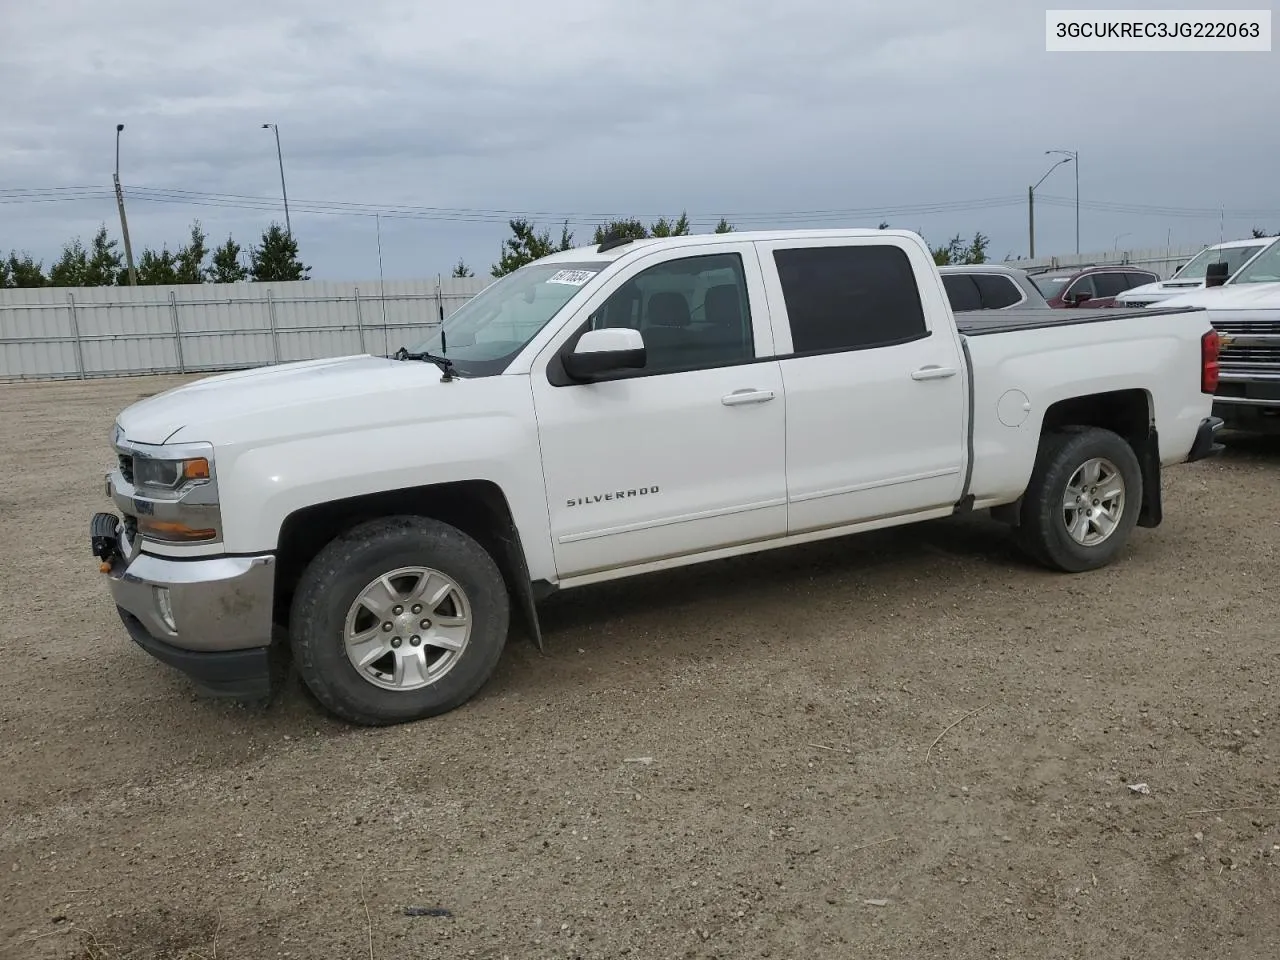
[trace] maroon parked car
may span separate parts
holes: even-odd
[[[1042,293],[1052,308],[1097,308],[1113,306],[1115,298],[1126,290],[1161,280],[1160,276],[1152,271],[1123,266],[1099,266],[1053,270],[1033,275],[1031,279]]]

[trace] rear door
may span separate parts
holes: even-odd
[[[903,238],[877,236],[853,238],[805,238],[758,243],[786,398],[786,472],[789,506],[788,531],[795,534],[949,507],[959,498],[963,487],[967,417],[967,377],[948,302],[931,259],[920,245]]]

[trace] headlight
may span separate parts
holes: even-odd
[[[167,490],[176,490],[190,483],[207,482],[210,478],[209,462],[205,457],[179,460],[166,460],[137,456],[133,463],[134,483],[140,487],[149,487]]]
[[[111,489],[112,496],[129,523],[135,523],[138,534],[148,540],[180,544],[215,543],[221,536],[220,501],[214,451],[209,443],[181,443],[170,445],[145,445],[128,442],[118,430],[114,443],[120,466],[115,476],[120,485]]]

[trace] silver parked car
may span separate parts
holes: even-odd
[[[939,268],[953,312],[957,313],[983,310],[1026,309],[1052,309],[1044,297],[1026,272],[1017,268],[995,263],[968,265],[944,265]]]

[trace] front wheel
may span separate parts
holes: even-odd
[[[376,726],[414,721],[455,709],[476,694],[495,669],[506,640],[509,623],[509,599],[501,573],[491,556],[472,538],[448,524],[422,517],[395,517],[364,523],[325,546],[302,574],[291,608],[290,640],[300,676],[321,704],[338,716],[358,724]]]
[[[1065,572],[1081,572],[1101,567],[1111,562],[1130,537],[1142,506],[1142,476],[1139,461],[1131,446],[1115,432],[1093,426],[1048,433],[1042,439],[1029,485],[1023,500],[1017,538],[1022,549],[1041,564]]]

